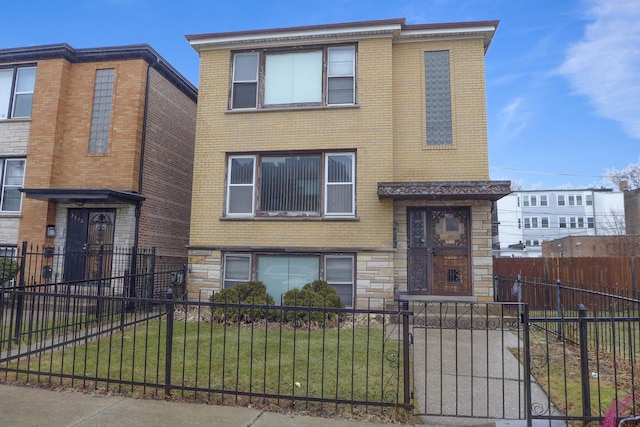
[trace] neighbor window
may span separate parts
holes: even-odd
[[[566,217],[559,217],[559,228],[567,228],[567,221]]]
[[[270,155],[240,156],[230,156],[228,165],[226,215],[231,216],[271,216],[285,213],[289,216],[307,215],[312,216],[355,216],[355,153],[319,153],[281,156]]]
[[[547,195],[540,195],[540,206],[548,206],[548,200]]]
[[[547,217],[542,217],[541,220],[541,228],[549,228],[549,218]]]
[[[26,159],[0,159],[0,183],[2,184],[0,196],[0,212],[21,212],[22,193],[20,191],[24,182],[25,167]]]
[[[235,53],[233,57],[231,100],[231,109],[251,109],[284,106],[305,106],[351,104],[355,104],[355,82],[356,50],[354,45],[347,46],[313,47],[303,50],[285,50],[281,51],[267,50]]]
[[[565,206],[565,195],[557,195],[557,205],[560,206]]]
[[[11,118],[30,118],[31,114],[35,84],[36,72],[36,67],[19,67],[17,68],[0,69],[0,120]]]
[[[425,86],[426,108],[426,135],[427,145],[431,146],[446,145],[451,145],[453,141],[452,134],[452,118],[451,99],[450,76],[450,62],[449,51],[430,51],[425,53]]]
[[[280,304],[283,295],[290,290],[302,288],[306,284],[321,279],[325,281],[336,290],[340,298],[347,307],[353,306],[354,272],[354,255],[326,254],[292,255],[270,254],[253,254],[225,254],[224,259],[223,284],[224,288],[230,288],[236,284],[253,280],[261,281],[266,285],[267,291],[274,299],[276,304]]]
[[[585,197],[586,205],[588,206],[592,206],[593,204],[593,196],[591,195],[586,195]]]
[[[100,69],[96,71],[94,91],[93,108],[90,134],[89,153],[104,153],[108,151],[113,92],[114,88],[114,69]]]
[[[593,229],[595,226],[594,217],[587,217],[587,227],[591,229]]]

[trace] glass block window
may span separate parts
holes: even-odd
[[[450,64],[449,51],[431,51],[425,53],[425,79],[426,113],[426,124],[427,146],[452,145],[452,124],[451,101],[450,76]]]
[[[96,71],[96,78],[94,90],[94,96],[89,148],[89,153],[106,153],[108,149],[110,130],[110,125],[114,84],[114,69],[101,69]]]

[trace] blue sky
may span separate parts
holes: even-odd
[[[640,160],[640,2],[629,0],[285,0],[189,0],[177,1],[155,0],[33,0],[29,2],[9,2],[1,7],[0,26],[3,30],[0,49],[65,42],[76,48],[148,43],[197,86],[199,58],[183,35],[405,17],[408,24],[486,20],[501,20],[500,25],[486,56],[487,106],[489,133],[489,159],[491,179],[509,179],[528,189],[579,188],[606,185],[602,177],[607,168],[621,169]]]

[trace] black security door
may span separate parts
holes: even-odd
[[[65,251],[65,260],[64,277],[66,281],[93,279],[107,277],[110,273],[115,223],[115,210],[69,209],[68,215],[67,232]]]
[[[434,295],[467,295],[471,294],[470,267],[470,210],[466,208],[430,207],[408,208],[408,225],[407,229],[408,239],[408,287],[410,292]]]

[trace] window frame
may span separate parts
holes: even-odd
[[[19,214],[22,210],[22,206],[23,198],[22,194],[19,190],[24,187],[24,181],[26,173],[26,158],[10,157],[5,158],[0,158],[0,213],[5,214]],[[7,176],[7,162],[22,162],[24,165],[22,170],[21,184],[6,184]],[[15,190],[18,190],[20,202],[19,202],[19,210],[4,210],[5,200],[5,191],[7,188]]]
[[[25,64],[21,65],[13,65],[9,67],[0,67],[0,72],[5,72],[10,71],[10,75],[7,87],[8,91],[1,96],[7,96],[6,103],[0,100],[0,105],[3,110],[6,108],[4,112],[0,110],[0,120],[19,119],[29,119],[32,117],[33,99],[35,92],[35,85],[37,77],[37,66],[34,64]],[[25,70],[34,70],[33,85],[29,90],[19,91],[20,73]],[[19,97],[23,97],[24,96],[31,96],[29,111],[29,115],[16,115],[16,106]],[[6,116],[2,116],[6,113]]]
[[[558,218],[558,227],[561,228],[568,228],[567,216],[561,216],[559,217]]]
[[[257,164],[257,155],[233,155],[228,157],[226,176],[225,214],[228,217],[254,217],[256,208],[255,204],[256,196],[256,186]],[[231,198],[231,187],[241,187],[243,186],[250,187],[252,188],[251,192],[252,196],[251,201],[251,207],[250,212],[230,212]],[[252,170],[252,182],[249,184],[245,183],[233,184],[231,182],[231,177],[233,161],[235,159],[252,159],[253,163]]]
[[[318,264],[318,279],[326,281],[331,287],[338,286],[351,285],[351,291],[349,295],[351,305],[345,303],[345,307],[349,308],[355,306],[355,299],[357,282],[356,278],[357,274],[356,254],[350,253],[329,252],[325,253],[296,253],[256,252],[227,252],[223,254],[223,259],[221,275],[221,289],[227,289],[238,283],[255,280],[259,280],[258,264],[261,257],[284,257],[288,258],[305,257],[316,257]],[[351,282],[331,280],[327,280],[327,260],[336,259],[346,259],[347,257],[350,261],[351,265]],[[247,259],[249,269],[249,276],[247,280],[232,280],[227,278],[227,267],[229,258]],[[279,295],[272,295],[277,305],[280,305]],[[229,282],[236,282],[228,287]]]
[[[266,48],[231,52],[231,61],[228,108],[229,111],[256,110],[269,110],[287,108],[322,107],[357,106],[357,60],[358,54],[357,43],[342,43],[280,48]],[[267,72],[267,58],[272,55],[290,55],[301,54],[321,51],[322,61],[320,73],[321,78],[320,89],[320,101],[272,103],[266,103],[265,89],[270,78]],[[352,53],[351,75],[330,75],[330,56],[333,51],[350,49]],[[331,82],[346,78],[352,79],[351,90],[352,102],[330,102],[330,90]],[[236,79],[236,71],[238,70],[237,59],[250,56],[256,57],[255,79]],[[249,106],[236,106],[236,96],[237,88],[243,85],[255,85],[255,105]]]
[[[114,107],[116,83],[116,72],[115,68],[99,68],[95,70],[94,79],[94,86],[92,102],[92,108],[88,149],[88,154],[105,154],[109,152],[111,137],[112,122]]]
[[[223,273],[221,277],[222,281],[221,288],[224,289],[232,287],[236,284],[241,283],[245,283],[251,280],[252,274],[252,258],[251,254],[228,253],[223,256]],[[227,278],[228,269],[227,268],[229,258],[247,259],[248,263],[248,275],[246,279],[231,279]],[[232,286],[227,286],[227,282],[234,282]]]
[[[225,182],[226,193],[225,198],[225,209],[224,216],[230,218],[245,218],[278,217],[290,218],[303,217],[352,218],[356,216],[356,169],[357,155],[356,151],[332,151],[322,152],[311,151],[296,153],[287,152],[280,155],[276,153],[254,154],[228,154]],[[259,203],[262,182],[260,178],[262,171],[262,162],[263,158],[280,157],[317,156],[321,159],[321,171],[318,175],[320,196],[318,200],[320,204],[319,209],[315,211],[267,211],[262,209]],[[350,185],[351,189],[351,212],[329,212],[329,186]],[[329,182],[329,160],[330,156],[349,156],[351,160],[351,182]],[[253,159],[252,184],[231,184],[231,178],[233,160],[242,158]],[[252,187],[251,212],[231,212],[231,194],[234,186],[245,186]],[[284,212],[288,213],[284,216],[280,215]]]

